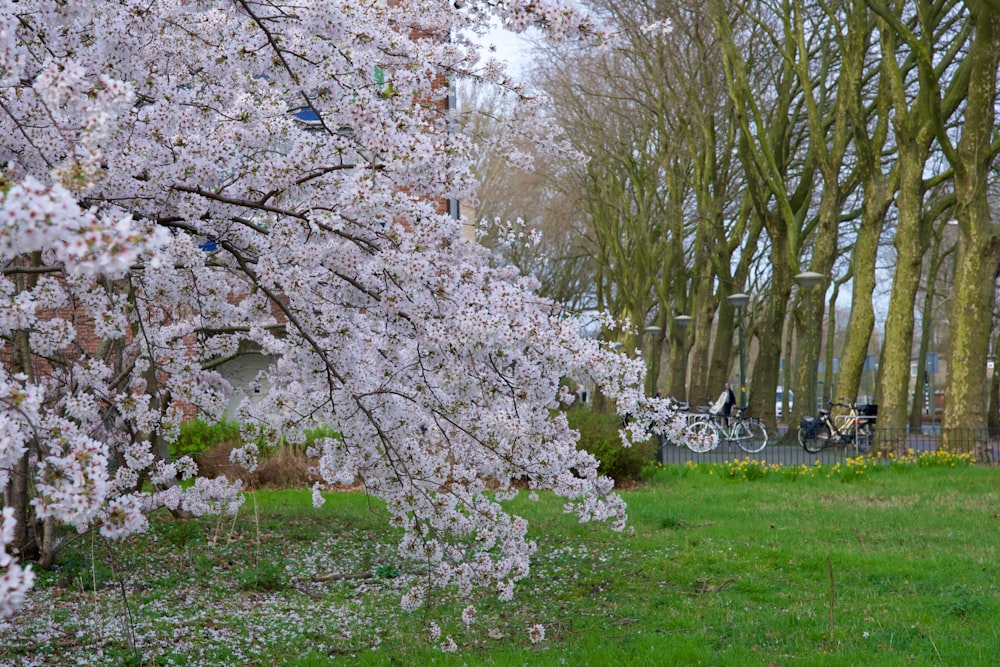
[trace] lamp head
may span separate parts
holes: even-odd
[[[741,293],[729,295],[726,299],[730,304],[736,308],[742,308],[749,302],[750,298],[749,294]]]
[[[801,286],[808,289],[816,286],[823,282],[828,277],[823,274],[809,271],[797,274],[792,278],[796,283]]]

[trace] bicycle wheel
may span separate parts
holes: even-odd
[[[744,451],[750,453],[755,453],[760,451],[767,445],[768,439],[767,431],[764,425],[760,420],[754,419],[748,419],[738,423],[734,429],[734,434],[738,446]]]
[[[800,426],[798,430],[798,441],[805,451],[811,453],[818,453],[824,448],[829,441],[829,433],[824,425],[819,429],[804,429]],[[820,436],[821,432],[825,432],[825,437],[821,439]]]
[[[684,434],[685,443],[691,451],[698,453],[705,453],[714,449],[719,445],[719,435],[716,429],[707,421],[698,421],[686,428]]]

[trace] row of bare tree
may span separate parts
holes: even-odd
[[[836,396],[857,396],[867,355],[878,353],[879,424],[897,429],[920,419],[922,381],[911,382],[911,363],[923,369],[936,317],[946,323],[947,363],[945,427],[979,427],[997,419],[997,384],[987,374],[987,360],[997,328],[995,280],[1000,269],[997,108],[1000,49],[1000,1],[760,0],[591,0],[592,8],[612,25],[618,37],[602,50],[565,44],[539,53],[531,82],[547,96],[573,147],[585,157],[546,158],[528,175],[484,155],[480,215],[523,217],[544,228],[547,238],[540,246],[504,246],[503,257],[540,276],[540,290],[575,309],[593,308],[631,319],[637,329],[619,341],[632,353],[656,349],[669,373],[653,382],[665,393],[681,395],[681,356],[689,360],[688,395],[695,401],[715,393],[736,366],[736,317],[744,316],[751,353],[749,392],[752,413],[774,419],[776,386],[797,387],[802,398],[820,357],[829,388],[835,357],[839,358]],[[811,298],[793,277],[808,270],[826,276]],[[752,299],[740,314],[726,300],[733,293],[749,293]],[[837,334],[836,302],[850,303],[848,320]],[[810,356],[805,343],[810,327],[820,339]],[[478,99],[478,104],[502,114],[501,101]],[[694,318],[687,328],[673,323],[679,313]],[[809,407],[799,399],[793,419]],[[673,30],[656,29],[668,18]]]

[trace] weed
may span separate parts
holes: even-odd
[[[240,589],[246,591],[277,591],[283,589],[286,585],[284,568],[281,562],[269,559],[262,559],[260,562],[241,571],[237,576]]]
[[[960,584],[955,584],[948,587],[943,593],[935,605],[942,613],[958,617],[965,617],[982,611],[984,607],[983,599]]]
[[[375,570],[375,575],[380,578],[394,578],[399,577],[402,573],[395,565],[387,564],[378,566]]]

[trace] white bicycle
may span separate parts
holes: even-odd
[[[735,443],[740,449],[748,453],[760,452],[768,443],[767,429],[761,420],[744,416],[742,410],[737,408],[733,416],[727,417],[718,415],[706,414],[703,418],[690,422],[684,430],[684,439],[689,449],[700,454],[716,449],[723,440],[731,445]]]

